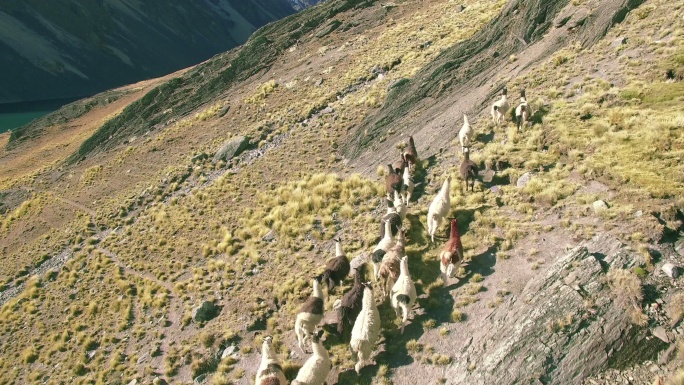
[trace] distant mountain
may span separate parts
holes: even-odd
[[[326,0],[288,0],[294,9],[298,10],[298,11],[303,9],[320,3]]]
[[[173,0],[50,0],[4,0],[0,5],[0,103],[54,99],[85,96],[110,88],[148,78],[155,77],[195,64],[243,43],[255,30],[269,22],[285,17],[319,1],[305,0],[201,0],[195,1]]]

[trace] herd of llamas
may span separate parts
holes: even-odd
[[[331,306],[337,314],[337,331],[342,341],[349,344],[358,374],[364,366],[372,363],[371,356],[381,334],[381,321],[371,282],[364,282],[367,260],[353,269],[342,247],[342,240],[335,237],[335,257],[327,262],[323,272],[312,279],[312,294],[303,304],[296,318],[294,328],[300,350],[305,353],[310,346],[312,353],[300,369],[291,385],[323,385],[332,367],[332,362],[322,342],[323,330],[317,327],[324,317],[324,284],[330,295],[353,272],[353,286]],[[413,137],[409,137],[408,143],[398,162],[387,165],[386,186],[387,213],[381,218],[380,231],[380,240],[368,258],[373,266],[373,276],[382,293],[381,301],[389,300],[400,321],[402,334],[416,300],[416,289],[409,270],[408,257],[405,251],[406,235],[402,224],[405,219],[415,184],[413,178],[419,160]],[[445,283],[457,272],[464,257],[457,220],[453,217],[450,221],[450,235],[439,254],[441,276]],[[262,359],[256,374],[255,385],[286,385],[287,381],[270,337],[265,337],[262,346]],[[427,230],[433,245],[439,228],[451,209],[449,193],[452,176],[447,176],[439,191],[430,204],[427,217]],[[464,123],[458,134],[463,156],[460,172],[467,192],[470,180],[473,191],[479,167],[468,157],[474,131],[464,113]],[[506,87],[499,98],[491,107],[491,117],[497,127],[504,123],[509,106]],[[531,110],[526,98],[525,90],[521,90],[520,102],[515,109],[515,120],[518,130],[522,130],[531,117]]]

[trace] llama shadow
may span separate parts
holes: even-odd
[[[533,112],[529,119],[529,122],[533,124],[542,124],[543,122],[543,117],[547,115],[549,113],[549,109],[545,106],[542,105],[541,107]]]
[[[427,232],[424,225],[420,220],[420,216],[415,214],[408,214],[405,219],[409,222],[410,228],[410,232],[407,233],[407,237],[409,241],[409,244],[423,245],[428,243]]]
[[[413,177],[415,186],[411,197],[411,201],[415,202],[422,198],[425,192],[427,185],[426,181],[426,177],[428,173],[427,170],[436,164],[436,155],[433,155],[423,160],[422,159],[420,167],[416,167],[414,176]]]
[[[494,246],[490,246],[485,252],[473,257],[471,261],[468,265],[469,270],[473,273],[477,273],[485,277],[491,275],[494,271],[493,267],[496,265],[496,254],[498,250],[498,245]]]
[[[487,133],[480,133],[476,134],[475,139],[477,141],[483,143],[489,143],[493,141],[494,140],[495,132],[494,130],[491,130]]]
[[[480,205],[479,207],[472,209],[460,209],[457,211],[455,216],[451,216],[447,218],[445,227],[443,223],[445,229],[443,237],[448,241],[450,234],[450,220],[456,217],[460,234],[463,235],[468,232],[470,223],[474,221],[475,212],[482,212],[487,209],[493,207],[489,205]],[[440,235],[439,238],[443,238]]]

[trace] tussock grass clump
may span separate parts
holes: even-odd
[[[250,104],[257,104],[263,102],[267,96],[274,92],[278,87],[278,83],[272,79],[260,85],[255,93],[251,96],[245,99],[245,103]]]
[[[671,320],[673,324],[681,320],[684,316],[684,293],[679,293],[675,294],[671,297],[667,303],[666,307],[667,313]]]
[[[463,322],[465,319],[465,314],[458,310],[454,310],[451,314],[451,320],[454,322]]]
[[[638,325],[643,326],[648,322],[648,318],[643,312],[641,308],[643,297],[642,283],[638,276],[629,270],[625,269],[612,269],[607,273],[606,277],[611,289],[611,293],[619,304],[625,307],[628,312],[631,322]]]
[[[96,165],[90,167],[85,170],[84,171],[81,177],[81,183],[86,186],[89,185],[93,184],[94,181],[98,178],[101,173],[103,169],[103,165]]]
[[[378,198],[382,190],[379,185],[356,174],[344,180],[335,174],[315,174],[297,182],[291,182],[267,193],[261,193],[257,198],[257,203],[254,210],[249,216],[253,218],[261,218],[261,223],[251,227],[252,237],[263,236],[269,229],[273,229],[279,233],[291,237],[301,236],[313,230],[321,230],[316,223],[322,219],[323,224],[334,224],[340,219],[332,219],[339,213],[341,217],[349,218],[352,212],[358,212],[366,208],[365,203],[374,198]]]

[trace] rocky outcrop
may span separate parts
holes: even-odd
[[[228,161],[237,155],[243,150],[245,149],[249,142],[249,138],[242,136],[238,136],[231,139],[224,143],[221,147],[216,153],[213,158],[213,163],[216,163],[220,161]]]
[[[512,297],[493,312],[481,326],[484,334],[467,340],[455,359],[456,364],[448,369],[445,376],[455,383],[482,384],[578,384],[588,377],[607,368],[622,368],[647,359],[655,359],[658,352],[668,346],[659,339],[649,337],[649,329],[632,324],[624,303],[613,299],[605,274],[612,269],[620,269],[632,266],[640,259],[615,240],[602,236],[572,250],[555,262],[544,275],[537,276],[528,283],[520,295]]]

